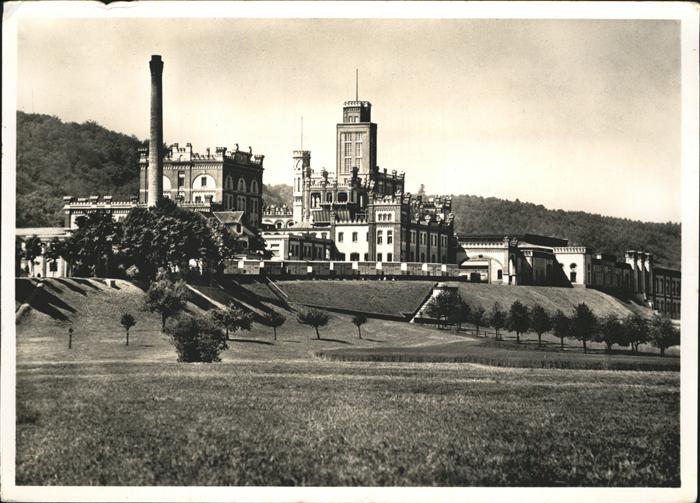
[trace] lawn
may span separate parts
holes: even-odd
[[[465,341],[408,347],[342,348],[316,352],[320,357],[335,361],[406,362],[469,362],[502,367],[545,368],[603,370],[672,371],[680,371],[680,360],[676,357],[668,357],[662,358],[656,355],[642,354],[637,355],[617,353],[606,354],[599,352],[585,354],[579,350],[568,351],[542,350],[509,342],[501,342],[485,339],[477,341],[470,339]]]
[[[143,291],[126,281],[117,281],[113,287],[95,280],[50,280],[17,325],[17,483],[45,485],[488,485],[677,486],[679,482],[679,374],[675,372],[646,372],[500,368],[470,363],[364,362],[320,360],[314,353],[342,349],[382,351],[389,346],[420,353],[492,343],[421,325],[372,318],[363,328],[362,340],[347,315],[331,313],[329,326],[321,329],[321,340],[316,340],[313,330],[296,322],[293,313],[261,300],[260,305],[285,314],[288,319],[274,342],[271,328],[255,323],[251,331],[235,335],[218,364],[178,364],[172,346],[161,332],[159,315],[142,311]],[[127,348],[118,319],[127,310],[138,319]],[[74,326],[74,347],[67,349],[67,326]],[[189,303],[187,310],[201,313],[201,307]],[[518,348],[517,353],[539,353]]]
[[[288,296],[290,302],[305,305],[312,305],[337,309],[358,311],[400,318],[406,318],[415,313],[429,294],[436,283],[432,281],[415,281],[343,280],[325,281],[300,280],[296,281],[277,281],[276,283]]]
[[[205,365],[168,363],[24,364],[18,367],[17,483],[45,485],[301,485],[574,486],[677,486],[679,482],[679,385],[677,373],[498,369],[465,364],[386,364],[283,360],[279,361],[243,361]]]

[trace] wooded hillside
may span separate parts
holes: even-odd
[[[63,195],[86,196],[97,194],[110,194],[116,197],[136,196],[138,189],[138,148],[144,143],[138,138],[111,131],[93,122],[67,123],[49,115],[17,113],[17,227],[63,225],[62,200]],[[460,195],[453,198],[453,211],[456,217],[456,232],[466,234],[505,233],[532,233],[567,238],[572,245],[587,245],[601,252],[623,256],[626,249],[641,249],[653,253],[657,264],[680,268],[681,226],[677,223],[649,223],[574,211],[550,210],[541,205],[468,195]],[[264,186],[264,204],[287,205],[291,207],[292,189],[289,184]]]

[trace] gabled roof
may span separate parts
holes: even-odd
[[[217,220],[223,224],[236,224],[243,223],[243,219],[244,211],[218,211],[216,212],[212,212],[212,214]]]

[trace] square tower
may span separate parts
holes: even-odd
[[[367,101],[345,101],[343,109],[343,122],[337,124],[336,151],[336,178],[339,183],[348,183],[352,176],[352,167],[358,167],[358,176],[366,181],[376,166],[377,125],[371,121],[371,103]]]

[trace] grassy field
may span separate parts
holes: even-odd
[[[598,352],[585,354],[581,351],[537,350],[533,348],[528,348],[508,342],[498,342],[491,340],[468,340],[443,344],[408,347],[344,348],[321,351],[317,353],[321,357],[336,361],[425,362],[469,362],[502,367],[545,368],[603,370],[670,371],[680,371],[680,360],[676,357],[661,358],[655,355],[605,354]]]
[[[114,288],[95,280],[50,280],[17,325],[17,484],[62,485],[310,485],[678,486],[679,482],[679,373],[500,368],[469,363],[396,363],[329,361],[313,356],[319,351],[396,347],[419,352],[443,346],[477,347],[485,341],[421,325],[373,319],[364,326],[362,340],[346,315],[331,313],[329,326],[321,330],[321,340],[279,306],[260,300],[260,305],[290,317],[273,341],[271,328],[255,323],[250,333],[236,334],[218,364],[179,364],[167,338],[161,334],[159,315],[142,311],[143,291],[128,282],[117,281]],[[124,333],[117,320],[126,309],[138,318],[128,347],[124,346]],[[75,327],[74,348],[67,350],[67,326]],[[191,303],[186,309],[201,313],[202,307]]]
[[[320,281],[300,280],[298,281],[277,281],[276,283],[289,297],[289,301],[298,304],[314,305],[331,308],[353,310],[384,315],[403,317],[410,317],[420,306],[425,299],[432,291],[435,281],[406,281],[348,280]]]
[[[18,372],[17,482],[21,484],[84,485],[158,484],[179,485],[391,485],[596,486],[676,486],[679,482],[679,398],[677,373],[654,373],[497,369],[464,364],[381,364],[282,360],[226,363],[207,365],[163,363],[20,365]]]

